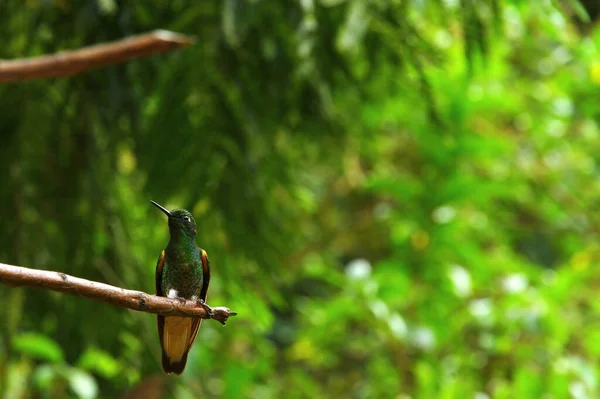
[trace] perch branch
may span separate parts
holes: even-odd
[[[194,43],[191,37],[168,31],[159,30],[153,32],[139,35],[107,43],[95,45],[71,51],[66,51],[55,54],[22,59],[6,60],[0,60],[0,83],[64,76],[70,76],[93,68],[125,62],[133,59],[164,52],[180,47]]]
[[[225,307],[211,308],[192,301],[181,301],[149,294],[140,291],[128,290],[106,284],[75,277],[59,272],[33,269],[0,263],[0,283],[16,286],[34,286],[74,295],[138,311],[162,315],[192,317],[217,320],[224,325],[229,317],[238,314]]]

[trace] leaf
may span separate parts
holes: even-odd
[[[93,399],[97,397],[98,392],[98,388],[97,384],[95,380],[91,375],[84,371],[74,368],[69,368],[66,373],[66,377],[69,382],[69,385],[72,390],[79,398],[86,399]]]
[[[228,43],[232,47],[236,47],[239,43],[239,37],[237,27],[236,9],[237,5],[237,0],[226,0],[223,8],[222,21],[222,27],[224,35]]]
[[[56,363],[64,361],[64,356],[61,347],[52,339],[44,335],[37,333],[25,333],[15,337],[13,341],[13,348],[17,351],[25,355],[34,359],[43,360]]]
[[[105,378],[111,378],[117,375],[121,371],[121,366],[119,362],[107,352],[94,348],[88,348],[82,355],[79,360],[78,364],[80,368],[93,372]]]
[[[585,23],[590,23],[591,19],[589,14],[586,10],[586,9],[579,0],[566,0],[567,5],[568,5],[581,21]]]
[[[57,374],[54,366],[47,364],[43,364],[36,368],[32,376],[32,379],[35,385],[41,390],[50,390],[56,378]]]
[[[344,52],[352,49],[356,47],[362,39],[367,29],[370,18],[368,14],[367,3],[362,0],[354,1],[350,4],[345,23],[339,33],[337,40],[337,45],[340,51]]]
[[[115,1],[113,0],[98,0],[98,6],[102,15],[113,15],[117,11],[118,7]]]

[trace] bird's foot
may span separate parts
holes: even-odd
[[[217,307],[213,308],[206,304],[203,299],[199,299],[197,302],[198,305],[202,306],[205,310],[207,314],[207,318],[210,318],[219,321],[223,325],[225,325],[229,317],[237,315],[237,312],[230,311],[227,307]]]
[[[203,299],[199,299],[197,302],[198,305],[203,307],[208,317],[206,318],[213,318],[213,310]]]
[[[176,299],[183,304],[185,304],[187,300],[185,299],[187,298],[181,297],[177,297],[174,299]]]

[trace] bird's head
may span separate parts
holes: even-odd
[[[159,208],[162,212],[166,214],[168,218],[168,223],[171,234],[178,234],[182,233],[192,237],[196,235],[196,224],[194,219],[190,212],[184,209],[181,209],[170,211],[165,208],[159,204],[153,201],[151,201],[152,204]]]

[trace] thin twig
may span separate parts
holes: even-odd
[[[70,76],[93,68],[125,62],[133,59],[164,52],[191,44],[195,41],[191,37],[164,30],[159,30],[153,32],[139,35],[108,43],[95,45],[71,51],[62,52],[55,54],[29,58],[9,60],[0,60],[0,83],[64,76]]]
[[[234,316],[238,313],[230,311],[227,307],[215,307],[208,313],[204,306],[193,301],[181,301],[149,294],[139,291],[129,290],[97,282],[75,277],[59,272],[33,269],[0,263],[0,283],[16,286],[31,286],[48,289],[95,300],[116,306],[149,313],[172,316],[194,317],[207,319],[212,318],[224,324],[230,316]]]

